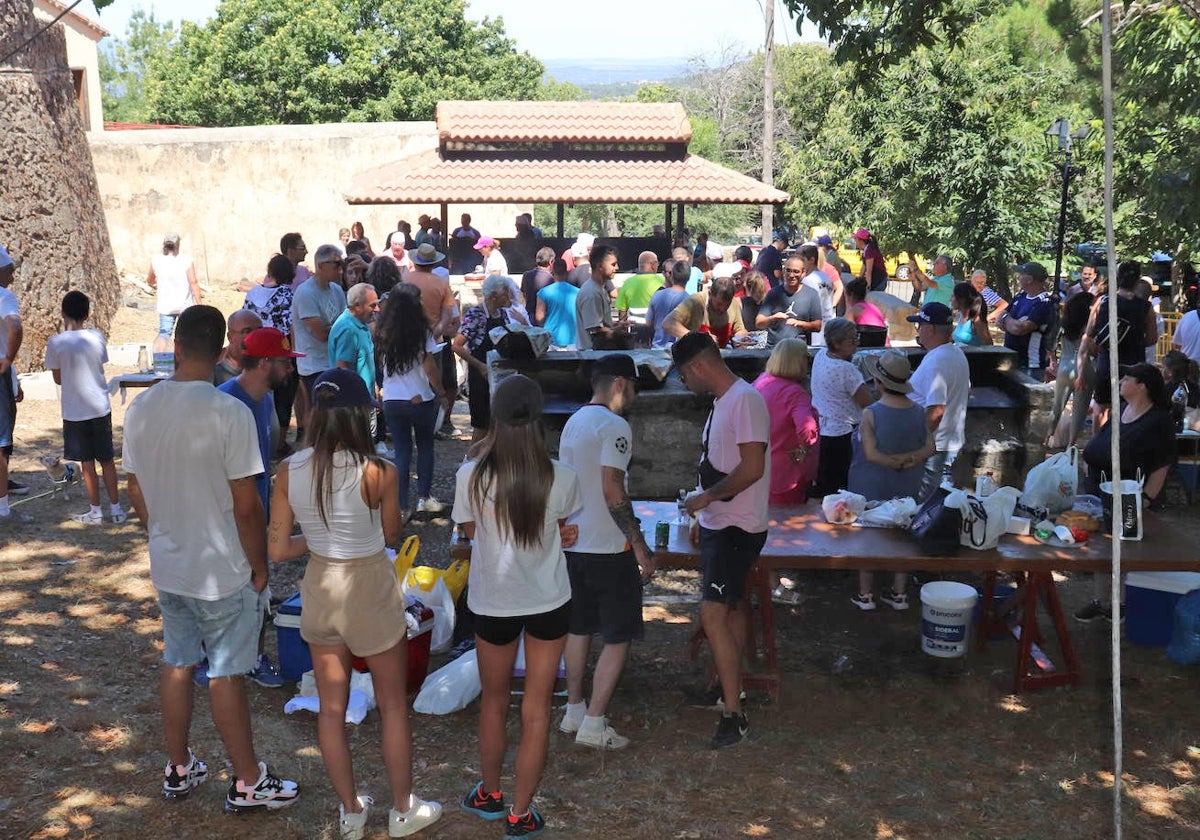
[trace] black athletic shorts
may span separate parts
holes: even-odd
[[[731,607],[736,606],[744,596],[747,575],[751,567],[757,560],[766,541],[767,532],[749,533],[735,526],[714,530],[700,526],[700,556],[702,576],[702,600],[723,603]]]
[[[570,621],[570,633],[576,635],[590,635],[599,633],[606,644],[618,644],[643,638],[642,597],[641,574],[633,552],[629,550],[616,554],[600,554],[565,551],[572,591],[572,611]]]
[[[523,631],[534,638],[545,641],[553,641],[567,634],[571,612],[571,601],[549,612],[531,615],[511,616],[488,616],[472,613],[476,637],[488,643],[499,646],[508,645],[517,639]]]
[[[67,460],[80,461],[94,461],[105,462],[113,460],[114,456],[111,413],[98,418],[81,421],[73,421],[63,420],[64,455]]]

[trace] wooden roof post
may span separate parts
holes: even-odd
[[[564,205],[562,202],[558,202],[556,206],[557,238],[562,239],[564,236]]]

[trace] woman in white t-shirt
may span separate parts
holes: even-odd
[[[395,463],[400,476],[399,500],[402,510],[409,511],[409,489],[414,437],[416,442],[417,464],[417,512],[440,513],[445,506],[431,495],[434,466],[434,435],[437,427],[439,406],[445,402],[440,370],[435,355],[440,346],[434,341],[421,303],[419,286],[409,283],[399,283],[392,288],[378,319],[375,341],[383,377],[382,391],[384,415],[393,440]]]
[[[847,488],[849,470],[853,454],[852,434],[860,421],[863,408],[874,401],[861,373],[851,361],[858,348],[857,324],[845,318],[835,318],[825,323],[823,332],[826,348],[817,354],[813,362],[811,376],[812,402],[817,411],[820,427],[820,455],[813,495],[822,496]]]
[[[268,555],[274,563],[310,554],[301,585],[303,607],[299,634],[310,646],[319,701],[318,744],[332,786],[340,801],[340,838],[363,838],[372,798],[357,793],[344,719],[349,700],[352,655],[367,660],[383,725],[382,749],[392,800],[388,835],[396,837],[413,833],[439,820],[442,809],[438,803],[423,801],[412,792],[411,735],[406,695],[407,626],[404,594],[384,546],[397,542],[403,530],[395,466],[376,455],[369,423],[374,401],[361,377],[353,370],[330,368],[317,377],[311,393],[310,444],[281,464],[276,477],[268,536]],[[298,523],[303,534],[292,537],[293,525]]]
[[[179,254],[180,234],[170,233],[163,238],[162,253],[152,256],[146,284],[157,289],[157,312],[159,316],[159,331],[154,343],[155,352],[166,352],[170,350],[173,332],[178,315],[189,306],[201,304],[201,294],[191,257]]]
[[[481,780],[463,799],[460,807],[486,820],[508,819],[507,837],[539,832],[545,823],[532,801],[544,769],[548,744],[552,694],[569,627],[571,591],[563,548],[573,546],[579,527],[565,525],[566,518],[583,505],[575,471],[547,456],[542,419],[543,397],[539,385],[517,373],[501,381],[493,391],[490,424],[486,437],[471,448],[469,459],[457,472],[453,517],[472,541],[468,604],[475,621],[477,663],[482,687],[479,721]],[[516,757],[516,791],[509,809],[500,788],[501,768],[507,745],[506,726],[512,674],[522,631],[524,635],[525,677],[521,711],[522,729]]]

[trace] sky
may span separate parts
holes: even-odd
[[[474,19],[503,17],[507,35],[538,59],[620,59],[717,57],[728,49],[744,54],[761,48],[766,34],[761,0],[651,0],[558,0],[549,4],[527,0],[468,0],[468,16]],[[124,35],[128,18],[136,8],[153,9],[158,19],[178,21],[185,19],[201,22],[214,15],[218,0],[116,0],[99,15],[90,1],[86,0],[77,9],[100,23],[117,39]],[[799,41],[793,22],[777,4],[775,18],[776,43],[787,44]],[[598,13],[604,17],[598,23],[593,20]],[[806,41],[816,37],[806,30]]]

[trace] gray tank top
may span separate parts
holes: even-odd
[[[924,464],[920,463],[903,470],[890,469],[868,462],[862,447],[860,425],[853,434],[853,455],[848,482],[850,491],[863,495],[869,501],[884,500],[906,496],[917,497],[924,471]],[[865,408],[864,412],[872,413],[878,451],[884,454],[897,454],[920,449],[927,437],[925,410],[919,405],[901,409],[875,403]]]

